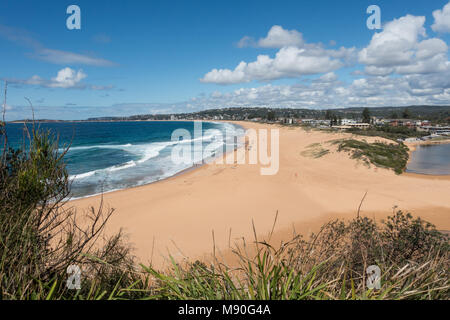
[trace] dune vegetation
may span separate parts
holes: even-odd
[[[333,140],[332,142],[338,146],[338,151],[350,153],[351,157],[355,159],[360,159],[368,165],[372,164],[379,167],[388,168],[394,170],[397,174],[401,174],[405,170],[409,158],[408,147],[402,143],[390,143],[378,142],[370,143],[363,141],[352,139]]]

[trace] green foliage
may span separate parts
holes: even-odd
[[[402,117],[405,119],[410,119],[412,115],[411,114],[411,113],[408,108],[405,108],[402,113]]]
[[[338,151],[346,151],[351,153],[352,158],[357,159],[361,159],[368,164],[371,163],[379,167],[390,168],[394,170],[397,174],[401,174],[405,169],[409,156],[407,147],[403,144],[393,143],[389,144],[380,142],[370,143],[352,139],[345,139],[343,140],[338,140],[333,142],[334,144],[338,144]]]
[[[247,245],[237,246],[233,251],[240,264],[233,268],[217,261],[209,265],[199,262],[182,266],[172,260],[173,267],[171,272],[158,272],[152,268],[141,266],[156,279],[156,299],[271,299],[292,300],[315,299],[448,299],[450,284],[448,274],[448,239],[429,224],[398,211],[383,224],[379,225],[369,218],[357,218],[347,223],[343,221],[333,221],[323,226],[321,230],[307,241],[298,236],[276,248],[264,241],[255,240],[256,255],[248,255]],[[378,265],[382,272],[381,290],[375,290],[366,288],[366,268],[371,265]]]
[[[324,156],[330,152],[330,150],[323,148],[321,144],[319,143],[315,143],[317,144],[312,144],[306,147],[307,148],[303,151],[301,153],[302,156],[307,157],[316,158],[314,159],[320,158]]]
[[[365,123],[370,123],[371,117],[370,119],[371,115],[370,110],[368,108],[364,108],[362,114],[362,122]]]
[[[266,116],[266,119],[269,121],[274,121],[275,119],[275,113],[273,111],[269,111]]]
[[[364,108],[359,107],[353,108],[342,108],[330,110],[301,109],[285,108],[262,108],[240,107],[233,108],[211,109],[193,113],[181,113],[175,115],[181,119],[212,119],[216,116],[222,116],[224,120],[241,120],[259,118],[266,119],[268,112],[273,112],[276,118],[281,117],[326,119],[333,120],[332,114],[342,118],[356,119],[360,118]],[[423,120],[429,120],[438,123],[448,123],[450,119],[450,106],[411,106],[407,108],[411,114],[411,118]],[[172,114],[147,114],[145,115],[136,115],[128,117],[111,117],[93,118],[87,120],[105,120],[107,121],[114,120],[118,121],[123,120],[170,120]],[[387,118],[398,118],[402,113],[404,108],[398,107],[374,107],[369,109],[372,116]]]
[[[430,133],[422,132],[418,131],[414,129],[411,129],[405,126],[397,126],[397,127],[387,125],[379,126],[370,128],[372,129],[363,130],[356,128],[351,128],[346,131],[357,135],[370,136],[377,136],[392,140],[397,141],[397,139],[404,139],[412,137],[422,137],[427,135]]]
[[[419,218],[413,219],[412,215],[408,213],[396,212],[384,222],[385,226],[382,236],[389,245],[384,248],[388,257],[395,257],[396,261],[400,259],[404,261],[415,260],[425,260],[436,247],[443,245],[443,251],[448,250],[448,243],[445,241],[446,237],[435,229],[433,225]]]
[[[60,152],[57,143],[57,139],[48,132],[40,131],[34,128],[28,134],[29,147],[15,150],[8,147],[6,131],[2,130],[1,135],[5,144],[1,155],[0,172],[0,299],[37,299],[68,296],[75,294],[66,290],[63,279],[67,278],[66,270],[69,265],[74,264],[84,268],[92,278],[85,281],[102,281],[102,288],[108,288],[119,277],[123,277],[122,273],[118,274],[116,270],[92,260],[89,256],[94,256],[106,261],[111,265],[128,268],[132,262],[127,245],[123,244],[121,234],[102,239],[102,246],[98,241],[104,227],[112,213],[112,210],[103,210],[101,203],[97,211],[93,208],[84,216],[77,216],[75,210],[66,207],[65,203],[70,195],[70,183],[64,161],[66,151]]]

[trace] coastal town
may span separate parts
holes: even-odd
[[[412,106],[410,107],[348,108],[329,110],[320,110],[280,108],[228,108],[207,110],[193,113],[173,114],[159,114],[139,115],[127,117],[113,117],[91,118],[86,121],[155,121],[159,120],[174,121],[246,121],[260,123],[277,124],[287,126],[298,126],[325,130],[346,131],[357,133],[372,132],[381,134],[386,132],[397,135],[395,140],[410,142],[428,140],[450,136],[450,106]]]

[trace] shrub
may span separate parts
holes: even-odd
[[[4,143],[0,166],[0,298],[8,299],[43,298],[46,294],[46,285],[59,282],[62,295],[69,295],[73,293],[64,291],[63,279],[67,278],[66,270],[69,265],[75,264],[86,269],[93,278],[100,279],[106,287],[106,277],[113,280],[118,277],[102,263],[99,268],[99,263],[89,257],[95,256],[115,266],[129,266],[132,260],[120,233],[104,240],[104,245],[100,246],[99,238],[113,210],[104,210],[102,203],[98,210],[90,209],[85,216],[78,215],[75,210],[65,206],[70,190],[70,183],[63,159],[67,151],[59,152],[56,138],[49,132],[41,132],[33,127],[28,135],[29,147],[16,150],[8,148],[6,130],[2,127],[1,136]]]
[[[373,219],[359,217],[347,223],[337,220],[324,225],[318,233],[305,240],[298,236],[276,248],[264,241],[255,241],[256,255],[249,255],[245,244],[234,249],[234,253],[240,262],[238,266],[228,266],[218,261],[208,266],[203,263],[196,262],[183,267],[173,261],[172,273],[158,272],[151,268],[142,267],[157,279],[156,298],[165,299],[448,299],[450,284],[448,272],[448,239],[431,225],[402,212],[398,211],[385,222],[378,226]],[[382,286],[380,290],[369,289],[366,285],[366,269],[371,265],[377,265],[382,271]]]
[[[397,174],[401,174],[405,169],[409,158],[408,149],[404,144],[394,143],[389,144],[380,142],[370,143],[352,139],[346,139],[342,140],[337,140],[332,143],[338,144],[338,151],[346,151],[351,153],[352,158],[357,159],[361,159],[368,164],[371,163],[379,167],[390,168],[394,170]]]

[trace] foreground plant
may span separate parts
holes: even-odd
[[[350,222],[336,221],[324,225],[319,232],[306,241],[298,236],[276,248],[265,241],[258,241],[255,235],[255,243],[250,246],[244,244],[233,249],[235,257],[239,259],[239,264],[232,267],[225,264],[216,259],[214,263],[209,265],[199,262],[182,266],[174,262],[172,272],[158,272],[151,268],[142,267],[157,280],[157,298],[168,299],[275,299],[291,300],[312,299],[448,299],[450,286],[449,275],[449,249],[447,237],[439,232],[430,224],[398,211],[385,222],[379,225],[369,218],[357,218]],[[376,290],[367,286],[367,268],[373,264],[381,269],[381,288]],[[253,250],[255,254],[248,254]]]
[[[102,238],[102,232],[113,211],[104,209],[102,203],[97,210],[91,208],[88,212],[77,215],[76,211],[66,205],[70,192],[70,183],[63,158],[67,150],[60,152],[57,143],[57,139],[48,132],[39,131],[34,125],[24,127],[28,137],[21,149],[13,150],[7,144],[6,130],[3,126],[0,137],[3,143],[0,167],[0,298],[9,299],[43,298],[48,295],[49,284],[53,284],[56,279],[66,274],[67,266],[74,265],[83,266],[99,279],[107,277],[108,281],[103,281],[103,286],[116,279],[112,272],[103,265],[90,259],[87,255],[93,255],[117,265],[125,264],[131,261],[127,247],[123,245],[120,234],[107,238]]]

